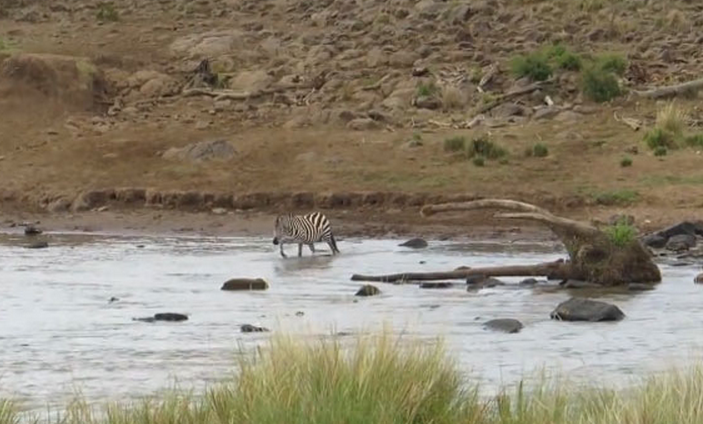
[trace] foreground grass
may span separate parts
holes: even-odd
[[[80,400],[68,406],[61,416],[51,417],[50,422],[70,424],[130,424],[283,423],[370,423],[543,424],[670,424],[703,423],[703,368],[693,368],[682,372],[674,371],[642,381],[626,392],[616,392],[604,389],[573,388],[566,383],[537,385],[529,390],[523,385],[492,398],[480,398],[477,386],[466,382],[453,361],[445,355],[441,344],[427,345],[408,343],[385,336],[360,338],[353,346],[344,346],[337,340],[303,342],[284,337],[274,337],[267,348],[251,359],[240,361],[238,379],[212,388],[201,396],[175,391],[161,397],[133,403],[111,404],[95,410]],[[8,401],[0,401],[0,424],[16,424],[21,420],[16,405]]]

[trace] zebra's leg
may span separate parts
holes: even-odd
[[[301,257],[302,255],[302,249],[303,245],[302,243],[298,243],[298,257]]]
[[[287,257],[285,253],[284,252],[283,245],[285,244],[282,242],[281,241],[279,245],[280,249],[280,253],[283,258],[285,258]]]
[[[312,254],[316,253],[315,252],[314,243],[310,243],[309,245],[308,243],[308,246]]]

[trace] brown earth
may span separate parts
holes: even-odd
[[[703,194],[703,156],[689,147],[656,158],[641,141],[663,104],[629,94],[606,104],[593,103],[580,94],[578,74],[558,71],[552,84],[504,102],[480,115],[479,108],[506,93],[529,84],[510,75],[509,58],[557,41],[582,54],[621,52],[630,63],[621,83],[631,90],[671,84],[700,77],[703,61],[702,36],[703,6],[687,1],[589,0],[376,1],[290,0],[114,1],[112,6],[79,0],[52,2],[0,0],[0,210],[8,220],[38,219],[56,226],[130,229],[225,228],[234,220],[268,233],[270,213],[283,210],[326,209],[352,233],[457,233],[456,225],[479,227],[496,224],[486,213],[427,221],[418,215],[420,204],[464,197],[507,197],[532,202],[575,218],[605,220],[614,213],[631,213],[645,229],[683,219],[700,219]],[[508,161],[488,160],[482,168],[461,155],[444,152],[443,139],[458,135],[470,138],[483,134],[509,151]],[[188,92],[193,71],[204,58],[209,60],[225,99],[209,92]],[[676,100],[688,113],[688,131],[695,132],[702,123],[699,97]],[[526,157],[524,151],[539,141],[549,147],[548,157]],[[644,128],[634,132],[615,116],[641,119]],[[423,98],[417,94],[433,82],[438,94]],[[478,91],[479,80],[493,71],[495,75]],[[632,167],[619,166],[624,156],[632,157]],[[547,94],[555,106],[544,104]]]

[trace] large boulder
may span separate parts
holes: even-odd
[[[669,238],[666,244],[665,248],[668,250],[677,252],[684,251],[688,250],[696,246],[697,243],[696,236],[691,234],[678,234],[680,235],[675,235]]]
[[[625,314],[616,306],[608,303],[581,298],[572,298],[556,306],[558,307],[550,314],[550,318],[563,321],[587,321],[591,322],[608,321],[618,321],[624,318]]]

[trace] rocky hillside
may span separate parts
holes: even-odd
[[[668,167],[643,144],[643,132],[654,125],[659,104],[637,92],[698,79],[703,62],[702,5],[691,1],[622,0],[481,0],[464,1],[410,0],[118,0],[113,2],[0,0],[0,112],[9,117],[0,124],[4,136],[0,142],[0,171],[16,177],[5,187],[6,198],[23,198],[47,204],[87,189],[126,187],[233,192],[321,190],[364,190],[521,195],[538,192],[595,199],[607,192],[632,204],[646,195],[668,197]],[[695,134],[701,118],[694,98],[681,97],[687,133]],[[699,160],[688,153],[668,156],[678,169],[696,169]],[[647,154],[625,175],[618,162],[646,150]],[[698,191],[697,173],[686,184]],[[465,151],[475,166],[455,155]]]

